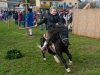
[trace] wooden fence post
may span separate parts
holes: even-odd
[[[27,27],[27,22],[25,23],[26,31],[26,35],[28,35],[28,27],[27,29],[28,25]],[[26,4],[26,15],[28,11],[27,3],[27,0],[25,0]]]

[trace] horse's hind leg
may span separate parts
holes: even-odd
[[[40,38],[40,42],[41,46],[37,46],[40,48],[40,50],[43,45],[44,45],[45,39],[43,36]],[[45,51],[42,51],[43,59],[44,60],[46,60],[45,53]]]
[[[57,53],[63,63],[65,67],[67,72],[70,72],[70,69],[66,63],[66,60],[63,58],[62,53],[58,52]]]
[[[66,50],[65,54],[66,53],[68,55],[69,59],[69,65],[72,65],[72,56],[69,51],[70,50]]]

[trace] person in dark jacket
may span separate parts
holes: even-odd
[[[71,13],[68,21],[69,22],[68,29],[68,30],[72,27],[72,23],[73,17],[72,18],[73,13]]]
[[[57,8],[53,6],[51,7],[50,8],[50,12],[48,12],[48,13],[43,19],[43,20],[36,24],[35,27],[37,27],[37,26],[42,24],[45,23],[46,23],[48,31],[48,36],[42,48],[41,49],[42,51],[45,50],[46,46],[51,39],[51,37],[50,30],[55,27],[62,24],[61,23],[61,22],[59,14],[57,12]]]
[[[64,24],[67,22],[65,21],[63,12],[61,11],[60,15],[59,15],[61,19],[61,22]]]
[[[15,21],[15,25],[18,25],[18,15],[17,11],[15,11],[14,16]]]
[[[11,18],[12,12],[11,14],[11,10],[9,10],[8,13],[8,17]]]
[[[40,15],[39,13],[40,21],[43,19],[43,11],[44,10],[40,9]],[[44,24],[40,25],[40,30],[41,30],[45,29],[43,27],[43,25]]]
[[[25,28],[25,12],[23,10],[22,15],[22,24]]]

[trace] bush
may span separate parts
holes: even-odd
[[[8,50],[5,56],[5,59],[10,59],[8,60],[13,59],[17,59],[23,57],[22,53],[18,50],[14,49],[12,50]]]

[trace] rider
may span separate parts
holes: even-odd
[[[46,15],[43,19],[42,21],[38,22],[35,26],[36,28],[39,24],[40,25],[44,23],[47,25],[48,35],[46,41],[45,40],[44,44],[41,49],[42,51],[45,50],[46,46],[50,40],[51,38],[50,30],[55,27],[62,24],[61,21],[59,14],[57,12],[57,8],[55,6],[51,6],[50,9],[50,13],[49,11],[47,15],[46,13]]]

